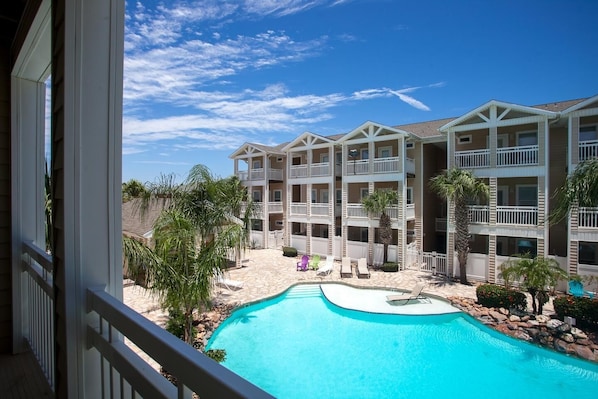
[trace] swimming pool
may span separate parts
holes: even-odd
[[[598,385],[598,365],[572,358],[506,337],[482,325],[463,313],[428,316],[412,316],[375,314],[343,309],[330,303],[322,294],[318,284],[311,290],[292,288],[278,297],[237,310],[217,329],[209,341],[207,349],[226,349],[228,359],[222,364],[278,398],[435,398],[439,397],[480,398],[595,398]]]

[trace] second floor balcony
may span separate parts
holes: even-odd
[[[371,164],[369,159],[353,160],[349,160],[346,165],[345,172],[346,175],[384,174],[391,173],[397,173],[400,169],[400,163],[401,161],[399,157],[385,157],[381,158],[375,158]],[[414,160],[410,158],[406,158],[404,167],[405,169],[405,173],[411,174],[415,174],[415,164]]]
[[[579,162],[583,161],[598,157],[598,140],[589,140],[585,141],[579,141]]]
[[[580,207],[578,211],[578,227],[585,229],[598,229],[598,207]]]
[[[538,145],[531,145],[527,146],[522,146],[498,148],[496,154],[496,167],[507,166],[533,166],[538,164],[538,155],[539,149]],[[455,152],[455,165],[460,168],[485,168],[490,167],[490,149],[481,149],[477,150],[459,151]]]
[[[296,165],[291,165],[289,173],[289,178],[300,178],[313,177],[330,176],[332,172],[332,169],[329,162],[322,162],[318,163]]]
[[[503,225],[536,226],[538,219],[538,208],[534,206],[496,206],[496,225]],[[490,210],[488,206],[482,206],[476,205],[474,206],[468,206],[469,223],[474,224],[489,224],[490,220]]]
[[[361,203],[348,203],[347,206],[347,217],[352,218],[369,218],[370,216]],[[386,208],[385,213],[389,216],[391,220],[398,220],[399,216],[399,210],[398,206],[393,206]],[[415,208],[414,204],[407,204],[405,210],[405,219],[411,219],[415,218]],[[375,215],[377,216],[373,219],[379,219],[379,215]]]
[[[253,169],[242,171],[237,171],[237,177],[242,181],[257,181],[266,179],[270,180],[283,181],[283,170],[281,169],[268,168],[267,170],[263,168],[253,168]],[[265,175],[267,171],[267,176]]]

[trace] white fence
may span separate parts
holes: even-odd
[[[347,256],[353,259],[368,258],[368,242],[349,241],[347,244]]]
[[[516,225],[537,225],[538,207],[522,206],[497,206],[497,224]]]
[[[312,177],[324,176],[328,176],[331,174],[331,170],[329,162],[325,162],[321,163],[314,163],[310,165],[310,172]]]
[[[499,148],[497,150],[497,166],[513,166],[536,165],[538,164],[538,151],[539,149],[538,145],[532,145],[530,146],[523,146]]]
[[[380,158],[374,159],[374,173],[390,173],[399,171],[399,157],[388,157],[386,158]]]
[[[449,275],[447,264],[447,258],[446,254],[433,252],[428,252],[418,251],[414,249],[407,249],[406,256],[406,268],[417,269],[417,270],[430,272],[434,274],[438,274]]]
[[[311,254],[318,254],[322,256],[324,256],[328,255],[328,238],[312,237],[311,242]]]
[[[291,166],[290,171],[290,178],[296,178],[307,177],[308,173],[307,164],[302,164],[304,165],[295,165]]]
[[[291,235],[291,241],[290,246],[296,248],[298,252],[298,253],[302,253],[305,254],[306,252],[307,245],[306,244],[306,236],[304,235]]]
[[[329,204],[327,203],[311,203],[310,209],[312,215],[327,216],[329,213]]]
[[[473,224],[489,224],[489,207],[487,206],[471,205],[473,206],[468,206],[468,212],[469,222]]]
[[[598,228],[598,207],[580,207],[578,211],[578,226],[585,228]]]
[[[291,203],[290,208],[290,214],[293,215],[307,215],[307,204],[305,203]]]
[[[590,140],[586,141],[579,141],[579,162],[590,159],[598,157],[598,140]]]
[[[489,157],[490,153],[489,149],[480,149],[482,150],[459,151],[455,152],[455,163],[457,167],[462,168],[476,168],[487,167],[490,165],[489,161]]]
[[[375,243],[374,246],[374,255],[373,266],[380,266],[383,264],[384,254],[384,248],[383,244]],[[397,245],[388,245],[388,262],[397,262],[398,257],[397,256]],[[402,265],[399,266],[402,267]]]

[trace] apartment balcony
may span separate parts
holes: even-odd
[[[188,398],[194,392],[205,398],[212,397],[241,398],[249,397],[268,398],[272,396],[220,365],[216,363],[154,323],[145,318],[99,287],[87,288],[87,308],[90,316],[87,331],[89,350],[97,351],[102,366],[96,369],[97,375],[88,376],[89,380],[97,379],[106,392],[114,393],[109,397]],[[52,281],[52,261],[45,251],[31,243],[23,243],[21,295],[21,303],[25,305],[25,315],[22,320],[24,337],[39,365],[50,389],[54,390],[55,369],[54,346],[54,293]],[[173,385],[132,349],[130,344],[125,344],[123,337],[172,374],[178,381],[178,387]]]
[[[508,166],[533,166],[538,164],[538,155],[539,149],[538,145],[532,145],[528,146],[522,146],[498,148],[496,154],[496,159],[497,167]],[[473,168],[485,168],[490,167],[490,149],[478,149],[480,150],[459,151],[455,152],[455,165],[460,168],[470,169]]]
[[[310,208],[312,216],[329,216],[329,203],[311,203]],[[292,203],[290,209],[290,214],[293,216],[307,216],[307,203]]]
[[[369,159],[348,161],[346,165],[345,172],[346,175],[358,175],[381,174],[397,173],[400,169],[400,161],[399,157],[387,157],[383,158],[375,158],[371,167]],[[410,158],[405,158],[405,173],[413,175],[415,174],[415,164],[414,160]]]
[[[329,214],[329,204],[327,203],[312,203],[310,209],[311,207],[311,214],[315,216],[328,216]]]
[[[578,145],[579,145],[579,162],[594,158],[598,157],[598,140],[589,140],[587,141],[580,141]]]
[[[265,168],[255,168],[247,171],[238,171],[237,174],[238,178],[242,181],[257,181],[266,179]],[[283,181],[283,169],[278,169],[270,168],[267,170],[268,174],[268,180],[272,180]]]
[[[289,176],[291,179],[298,178],[329,176],[331,176],[332,172],[330,162],[323,162],[319,163],[313,163],[309,165],[305,164],[299,165],[293,165],[290,169]]]
[[[598,207],[580,207],[578,210],[578,227],[585,229],[598,229]]]
[[[279,201],[277,202],[269,202],[268,205],[268,212],[269,214],[274,213],[283,213],[283,203]]]
[[[538,218],[538,208],[530,206],[496,206],[496,225],[536,226]],[[490,216],[489,206],[468,206],[469,223],[474,224],[489,224]]]
[[[362,204],[353,203],[347,204],[347,216],[350,218],[360,218],[365,219],[369,218],[369,214],[364,208]],[[385,213],[389,216],[391,220],[399,220],[399,210],[398,206],[393,206],[386,208]],[[407,219],[411,219],[415,218],[415,208],[414,204],[407,204],[405,212],[406,213],[405,218]],[[374,219],[379,219],[378,215]]]
[[[290,206],[290,214],[293,216],[307,216],[307,203],[293,202]]]

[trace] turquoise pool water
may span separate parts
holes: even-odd
[[[568,398],[581,399],[598,397],[598,365],[572,358],[503,336],[462,314],[431,316],[408,316],[373,314],[343,309],[331,304],[321,293],[318,286],[308,294],[299,295],[292,289],[276,298],[237,310],[218,328],[208,343],[208,349],[226,348],[227,358],[223,365],[279,398],[461,398]]]

